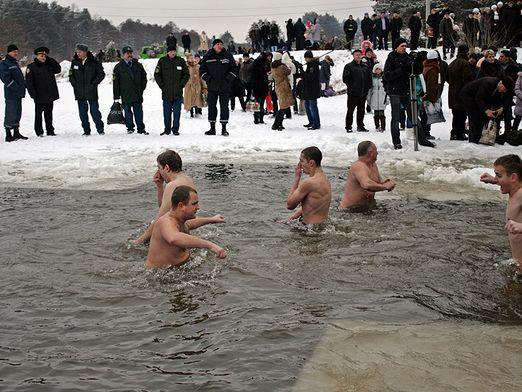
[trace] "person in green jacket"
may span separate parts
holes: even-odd
[[[154,76],[156,81],[162,91],[164,122],[164,132],[160,135],[168,135],[172,132],[173,135],[179,135],[179,131],[181,108],[183,101],[183,89],[189,79],[189,72],[185,60],[176,56],[177,52],[176,46],[170,45],[167,49],[167,56],[160,58],[156,67]],[[174,115],[173,121],[172,114]]]
[[[143,122],[143,93],[147,84],[147,74],[142,65],[138,60],[133,58],[133,50],[129,45],[122,48],[123,59],[114,67],[113,74],[113,93],[115,102],[121,98],[128,135],[134,133],[135,125],[133,119],[135,119],[137,128],[137,133],[146,135],[150,134],[145,131],[145,126]]]

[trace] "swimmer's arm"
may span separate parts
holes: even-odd
[[[480,178],[480,181],[484,183],[489,184],[498,185],[498,178],[497,178],[493,176],[488,173],[483,173]]]
[[[303,214],[302,208],[299,208],[299,209],[287,219],[290,221],[295,220],[300,218]]]
[[[376,192],[389,190],[385,183],[379,183],[373,180],[369,176],[368,171],[359,166],[357,166],[352,168],[354,176],[362,188],[367,191]]]
[[[159,187],[158,185],[157,190],[157,201],[159,209],[161,207],[164,193],[164,187],[163,185]]]
[[[306,197],[310,191],[309,188],[308,181],[304,181],[303,183],[299,184],[299,180],[297,176],[293,186],[288,196],[286,205],[287,209],[292,210],[296,208]]]
[[[186,221],[185,225],[186,225],[187,229],[191,230],[196,229],[202,226],[209,224],[226,223],[224,216],[220,215],[214,215],[216,216],[209,217],[197,218]]]
[[[162,231],[163,238],[167,241],[169,245],[174,246],[185,249],[192,248],[199,248],[208,249],[217,255],[218,258],[226,258],[226,251],[217,245],[209,241],[187,234],[179,232],[173,232],[168,230],[164,228]]]
[[[138,244],[146,243],[150,241],[155,223],[159,218],[169,211],[171,202],[170,201],[168,195],[169,192],[164,192],[163,186],[161,192],[162,196],[162,200],[160,201],[159,210],[155,218],[147,228],[145,232],[134,241]],[[160,192],[158,187],[158,200],[159,198],[159,192]]]

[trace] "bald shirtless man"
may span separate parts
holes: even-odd
[[[301,208],[289,218],[290,220],[301,219],[304,224],[316,224],[324,222],[328,217],[329,209],[331,201],[331,186],[329,181],[321,167],[322,153],[317,147],[307,147],[301,153],[300,160],[295,169],[295,175],[294,182],[287,198],[287,208],[292,211],[300,204]],[[301,178],[302,172],[308,174],[309,178],[301,182]]]
[[[370,141],[364,141],[358,144],[358,160],[352,164],[348,172],[347,180],[344,189],[344,195],[338,209],[358,210],[366,209],[375,205],[375,192],[384,191],[392,191],[396,185],[394,181],[387,179],[383,181],[380,175],[376,162],[378,154],[375,144]]]
[[[171,201],[171,207],[169,212],[159,218],[154,226],[149,248],[147,259],[145,264],[147,268],[152,268],[168,266],[179,266],[187,262],[190,256],[189,248],[205,248],[211,250],[218,258],[222,259],[227,256],[226,251],[217,245],[209,241],[190,235],[190,230],[195,229],[204,225],[214,223],[225,223],[224,217],[220,215],[208,218],[196,218],[196,214],[199,209],[199,202],[197,193],[193,188],[186,186],[179,186],[172,192]]]
[[[499,185],[501,193],[510,195],[509,196],[506,212],[506,227],[507,231],[513,258],[518,262],[519,268],[519,274],[522,273],[522,229],[518,222],[522,222],[522,163],[521,158],[517,155],[512,154],[499,157],[494,163],[494,169],[495,175],[494,177],[487,173],[482,174],[480,178],[482,182],[489,184]]]
[[[139,244],[149,242],[156,221],[171,209],[171,197],[174,189],[181,185],[188,186],[195,189],[192,179],[185,174],[182,170],[182,160],[178,153],[172,150],[167,150],[157,157],[157,170],[153,178],[157,188],[157,199],[159,210],[154,221],[149,226],[145,232],[137,239],[134,242]]]

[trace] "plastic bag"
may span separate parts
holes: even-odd
[[[446,121],[443,114],[442,105],[440,98],[434,103],[427,101],[425,103],[425,110],[427,117],[427,124],[429,125],[437,123],[441,123]]]
[[[491,146],[495,144],[495,142],[497,134],[497,128],[496,121],[494,120],[489,120],[485,125],[482,131],[482,133],[481,137],[479,141],[480,144],[489,145]]]
[[[125,119],[123,111],[122,106],[120,103],[115,101],[112,105],[109,113],[107,119],[107,124],[125,124]]]

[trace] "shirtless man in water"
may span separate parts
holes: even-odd
[[[522,222],[522,163],[521,158],[517,155],[512,154],[499,157],[494,163],[494,168],[495,176],[485,173],[481,175],[480,180],[485,183],[490,184],[499,185],[501,193],[510,195],[509,196],[506,212],[506,225],[505,227],[507,231],[513,258],[518,262],[520,275],[522,272],[522,225],[519,223]]]
[[[375,205],[375,192],[384,191],[392,191],[396,185],[394,181],[387,179],[383,181],[380,175],[376,162],[378,154],[375,144],[370,141],[364,141],[358,144],[358,160],[350,166],[344,191],[344,195],[338,209],[347,209],[351,210],[364,209]]]
[[[149,242],[155,223],[159,218],[167,213],[171,208],[171,197],[174,190],[179,186],[184,185],[195,189],[192,179],[185,174],[182,170],[182,160],[178,153],[172,150],[167,150],[157,157],[157,170],[153,178],[157,188],[157,199],[159,210],[154,221],[149,226],[145,232],[137,239],[134,242],[139,244]]]
[[[324,222],[328,217],[329,209],[331,201],[331,186],[329,181],[321,167],[322,153],[317,147],[309,147],[301,151],[300,160],[295,169],[295,178],[291,189],[287,198],[287,208],[292,211],[300,204],[301,208],[289,218],[290,220],[301,219],[304,224],[316,224]],[[311,177],[301,182],[301,178],[302,172],[307,174]]]
[[[190,235],[190,230],[195,229],[204,225],[214,223],[225,223],[224,217],[220,215],[207,218],[196,218],[196,214],[199,209],[199,201],[197,193],[193,188],[186,186],[179,186],[172,192],[171,201],[172,206],[169,212],[158,219],[155,223],[150,243],[147,259],[145,265],[149,268],[168,266],[179,266],[185,263],[189,259],[190,255],[189,248],[205,248],[211,250],[218,258],[223,259],[227,256],[226,251],[217,245],[209,241]]]

